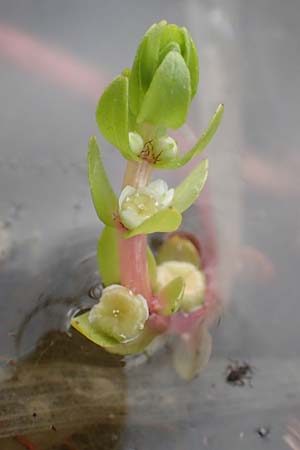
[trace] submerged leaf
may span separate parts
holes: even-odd
[[[175,312],[179,309],[180,305],[180,300],[183,294],[184,290],[184,281],[182,277],[177,277],[164,286],[158,294],[159,302],[161,306],[158,311],[161,315],[168,316]]]
[[[117,340],[102,333],[98,330],[93,327],[89,321],[89,311],[73,318],[71,322],[72,327],[82,334],[87,338],[96,344],[104,348],[116,345],[118,342]]]
[[[127,355],[142,352],[151,342],[155,338],[156,334],[152,331],[146,327],[137,338],[133,340],[126,343],[120,343],[116,340],[101,333],[100,333],[98,329],[95,329],[89,321],[89,312],[86,312],[72,319],[71,323],[72,327],[82,334],[88,339],[97,345],[103,348],[109,352],[122,355]]]
[[[97,259],[99,270],[104,286],[107,286],[113,284],[119,284],[121,279],[120,274],[120,270],[118,250],[117,237],[117,232],[116,228],[106,226],[103,230],[98,242],[97,253]]]
[[[172,205],[175,208],[180,212],[183,212],[189,208],[195,201],[198,197],[205,184],[208,174],[208,160],[206,159],[193,169],[192,171],[175,190]]]
[[[168,208],[158,212],[146,220],[141,224],[137,227],[128,232],[124,233],[125,238],[129,238],[137,235],[144,234],[150,234],[156,232],[169,232],[177,230],[181,223],[182,219],[181,215],[176,209],[172,208]]]
[[[173,358],[173,363],[176,371],[180,377],[186,380],[191,380],[202,370],[207,366],[212,350],[212,338],[205,324],[200,324],[197,329],[190,333],[186,333],[179,336],[174,343]]]
[[[89,182],[93,203],[98,216],[101,221],[107,225],[113,226],[113,215],[118,209],[118,201],[107,176],[103,165],[99,147],[95,137],[91,137],[89,144],[88,159],[88,172]]]

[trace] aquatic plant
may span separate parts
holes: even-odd
[[[208,126],[191,150],[182,154],[176,141],[169,133],[185,124],[191,102],[197,91],[199,77],[197,49],[187,29],[162,21],[151,26],[140,43],[131,69],[126,69],[110,83],[101,96],[96,113],[96,120],[102,134],[121,154],[128,162],[119,199],[115,194],[104,167],[99,147],[95,137],[90,138],[88,157],[88,174],[91,194],[96,212],[104,227],[98,243],[97,254],[98,265],[104,288],[99,302],[91,310],[73,318],[72,325],[89,339],[112,353],[131,354],[143,351],[155,337],[167,331],[180,333],[184,329],[187,337],[187,328],[182,326],[182,321],[191,328],[204,307],[204,296],[206,284],[199,250],[193,241],[181,234],[170,235],[154,256],[148,245],[147,236],[155,232],[175,232],[180,226],[183,214],[196,200],[204,186],[208,173],[208,163],[206,159],[196,164],[184,180],[176,187],[169,188],[166,182],[161,178],[150,181],[154,169],[176,169],[186,164],[207,146],[220,124],[223,112],[223,105],[219,105]]]

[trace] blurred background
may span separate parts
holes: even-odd
[[[192,143],[201,133],[219,103],[225,103],[225,114],[219,131],[205,152],[210,161],[209,185],[201,204],[210,210],[211,226],[218,248],[217,280],[225,307],[221,325],[214,333],[215,342],[212,362],[201,386],[185,387],[184,398],[193,402],[175,430],[181,430],[181,439],[175,442],[168,438],[170,431],[141,431],[129,417],[119,448],[123,450],[221,448],[225,449],[286,448],[281,438],[290,415],[300,415],[300,340],[299,321],[300,213],[299,142],[300,64],[299,41],[300,4],[298,0],[226,0],[151,0],[85,0],[0,0],[0,351],[5,360],[18,357],[13,333],[24,322],[24,318],[37,304],[42,291],[67,298],[80,288],[80,265],[85,256],[92,252],[101,228],[91,203],[86,173],[87,144],[90,135],[96,134],[103,149],[104,161],[116,190],[120,188],[124,165],[118,152],[103,140],[95,124],[94,113],[99,96],[110,79],[132,64],[136,48],[144,32],[152,23],[164,19],[188,27],[198,48],[200,67],[200,85],[190,113],[189,130],[184,130],[186,139]],[[251,360],[257,368],[254,378],[254,389],[223,391],[222,371],[229,357]],[[30,327],[21,355],[33,349],[44,329],[50,328],[47,313],[36,328]],[[194,207],[187,213],[186,227],[197,233],[204,226],[201,211]],[[272,427],[269,440],[265,441],[253,431],[261,425]],[[166,174],[169,184],[176,184],[184,173],[179,171]],[[95,269],[85,269],[85,282],[97,279]],[[221,386],[218,395],[209,393],[210,380]],[[158,421],[169,426],[172,421],[158,416]],[[179,406],[176,391],[172,390],[173,401]],[[221,425],[225,414],[228,426]]]

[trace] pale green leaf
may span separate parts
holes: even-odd
[[[174,343],[173,360],[174,368],[180,377],[185,380],[191,380],[201,372],[208,365],[212,350],[212,338],[205,324],[203,323],[189,333],[179,336]]]
[[[96,112],[96,120],[101,132],[106,139],[121,152],[124,157],[129,160],[136,159],[138,158],[130,151],[128,136],[129,131],[128,116],[128,77],[125,75],[118,75],[105,90],[100,98]]]
[[[91,137],[89,144],[88,159],[88,175],[91,194],[95,209],[100,220],[107,225],[113,226],[113,214],[118,211],[118,201],[107,176],[103,165],[99,147],[95,137]]]
[[[161,290],[158,294],[159,303],[161,305],[158,312],[164,316],[168,316],[175,312],[179,309],[180,305],[180,300],[184,292],[184,281],[182,277],[176,277],[165,286]]]
[[[206,130],[205,130],[200,138],[193,148],[182,157],[178,162],[177,167],[183,166],[202,151],[204,150],[209,143],[216,132],[221,122],[224,110],[224,105],[220,104],[211,119]]]
[[[205,184],[208,174],[208,159],[204,160],[191,171],[190,173],[175,190],[173,199],[172,206],[180,212],[183,212],[191,206],[195,201],[198,197]]]
[[[105,348],[111,346],[118,344],[118,341],[104,334],[99,332],[99,330],[94,328],[91,324],[88,318],[89,316],[89,311],[73,318],[71,322],[72,327],[82,334],[88,339],[98,345]]]
[[[221,122],[224,110],[224,105],[220,104],[211,119],[207,128],[203,133],[200,138],[192,149],[185,154],[182,158],[178,158],[168,161],[163,161],[155,163],[155,168],[162,169],[174,169],[182,167],[186,164],[193,158],[201,153],[209,143],[216,132]]]
[[[168,208],[160,211],[155,214],[145,221],[140,225],[132,230],[124,233],[125,238],[129,238],[137,235],[144,234],[150,234],[156,232],[169,232],[177,230],[180,225],[182,220],[182,216],[176,209],[172,208]]]
[[[176,51],[170,51],[157,69],[153,77],[149,88],[145,96],[137,119],[137,123],[148,122],[154,125],[160,125],[175,129],[180,127],[185,122],[191,99],[191,88],[189,71],[182,56]]]
[[[120,274],[119,258],[118,253],[117,232],[116,228],[106,226],[103,230],[98,242],[97,253],[97,258],[99,270],[104,286],[107,286],[113,284],[119,284],[121,279]]]
[[[117,354],[124,355],[132,354],[141,352],[149,345],[156,335],[153,331],[152,331],[146,326],[145,328],[137,338],[127,343],[120,343],[114,339],[99,332],[99,330],[94,328],[90,322],[88,318],[90,312],[86,312],[72,319],[71,324],[73,328],[74,328],[92,342],[108,351],[108,352]]]

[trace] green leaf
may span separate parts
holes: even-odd
[[[137,160],[137,157],[130,151],[128,136],[129,131],[128,116],[128,77],[125,75],[118,75],[105,90],[100,98],[96,112],[96,120],[101,132],[106,139],[121,152],[124,157],[129,160]]]
[[[174,169],[179,168],[185,165],[193,158],[201,153],[209,143],[216,132],[221,122],[224,110],[224,105],[220,104],[211,119],[207,128],[203,133],[198,141],[193,148],[182,157],[168,161],[157,162],[155,165],[155,168],[160,169]]]
[[[191,99],[191,93],[190,76],[189,71],[183,58],[177,51],[170,51],[157,69],[153,77],[149,88],[146,94],[137,118],[137,123],[148,122],[156,125],[160,125],[175,129],[180,127],[185,122]]]
[[[175,312],[179,309],[180,305],[180,300],[183,295],[185,286],[184,281],[182,277],[176,277],[165,286],[162,289],[158,294],[159,301],[161,305],[158,312],[164,316],[168,316]]]
[[[91,137],[89,144],[88,159],[88,173],[90,189],[93,202],[95,209],[100,220],[107,225],[113,226],[113,216],[116,211],[118,211],[118,201],[107,176],[103,165],[99,147],[95,137]]]
[[[90,312],[86,312],[72,319],[71,323],[72,327],[83,335],[92,342],[108,351],[108,352],[117,354],[124,355],[132,354],[141,352],[149,345],[156,335],[155,333],[146,326],[139,336],[135,339],[127,343],[120,343],[114,339],[101,333],[92,326],[88,318]]]
[[[156,232],[169,232],[177,230],[180,225],[182,220],[182,216],[176,209],[172,208],[168,208],[160,211],[155,214],[146,220],[140,225],[134,229],[125,233],[124,234],[125,238],[129,238],[137,235],[144,234],[150,234]]]
[[[220,104],[212,117],[206,130],[205,130],[200,138],[193,148],[182,157],[178,162],[177,167],[183,166],[202,151],[204,150],[209,143],[216,132],[221,122],[224,110],[224,105]]]
[[[199,164],[183,181],[175,190],[173,199],[172,206],[180,212],[182,212],[189,208],[195,201],[198,197],[205,184],[208,174],[208,160],[206,159]]]
[[[97,253],[97,258],[99,270],[104,286],[107,286],[113,284],[119,284],[121,279],[120,274],[119,257],[118,253],[117,232],[116,228],[106,226],[103,230],[98,242]]]
[[[199,68],[198,55],[196,47],[192,39],[186,29],[185,34],[186,32],[186,41],[188,42],[189,52],[189,58],[187,63],[190,72],[191,80],[192,98],[194,97],[197,92],[199,80]]]
[[[157,269],[156,261],[152,252],[150,248],[148,246],[147,248],[147,257],[149,276],[150,276],[151,286],[155,286],[156,283]]]
[[[89,315],[89,311],[73,318],[71,322],[72,327],[82,334],[91,341],[100,346],[105,348],[113,346],[119,343],[118,341],[104,334],[100,333],[98,329],[96,330],[91,324],[88,319]]]
[[[153,340],[157,335],[146,325],[144,329],[139,336],[132,341],[125,343],[120,343],[116,345],[112,346],[106,347],[106,350],[111,353],[122,355],[127,355],[139,353],[145,350],[146,348]]]

